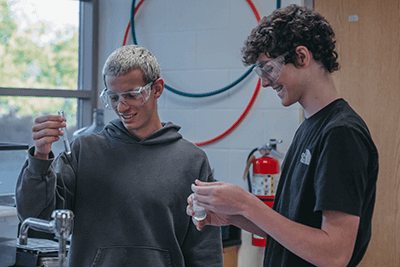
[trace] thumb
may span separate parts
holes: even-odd
[[[209,186],[213,184],[213,182],[203,182],[197,179],[195,181],[195,185],[200,186]]]
[[[195,185],[198,186],[209,186],[222,185],[225,183],[223,182],[204,182],[197,179],[195,181]]]
[[[197,179],[195,180],[195,184],[192,184],[191,187],[192,192],[197,193],[197,191],[198,187],[209,187],[216,184],[215,182],[203,182]]]

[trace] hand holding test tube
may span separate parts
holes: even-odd
[[[67,128],[66,126],[63,128],[60,129],[64,132],[62,133],[64,133],[62,137],[63,143],[64,143],[65,151],[66,154],[71,154],[71,150],[69,141],[68,137]],[[61,111],[58,111],[58,115],[63,116],[61,117],[65,118],[65,114],[63,110],[59,110]]]

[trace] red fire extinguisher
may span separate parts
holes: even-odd
[[[276,157],[282,158],[283,157],[280,153],[276,151],[277,144],[282,143],[282,140],[269,139],[271,141],[267,143],[258,148],[253,150],[249,156],[244,178],[247,177],[249,185],[249,190],[267,205],[272,208],[275,196],[274,175],[276,179],[276,175],[280,173],[280,167],[279,162]],[[266,243],[266,239],[262,237],[253,234],[252,239],[252,245],[260,247],[265,247]],[[253,173],[251,181],[249,175],[249,169],[251,164],[253,164]],[[261,158],[257,158],[252,154],[257,151],[261,154]],[[274,157],[270,157],[271,153]]]

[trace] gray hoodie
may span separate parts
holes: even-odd
[[[178,132],[180,127],[170,123],[163,124],[163,128],[141,140],[132,134],[125,128],[120,120],[116,119],[109,123],[101,133],[81,136],[72,143],[72,154],[61,153],[56,159],[43,160],[33,157],[34,147],[29,150],[29,157],[24,165],[17,182],[16,195],[18,213],[21,220],[31,216],[49,220],[53,209],[68,209],[73,211],[75,215],[71,245],[68,256],[69,266],[79,267],[100,266],[126,266],[155,267],[172,266],[176,267],[191,266],[222,266],[222,244],[220,228],[208,226],[201,231],[197,231],[186,212],[187,198],[191,193],[191,185],[195,179],[212,182],[213,178],[206,154],[202,150],[186,140]]]

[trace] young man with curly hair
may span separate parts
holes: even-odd
[[[200,231],[205,225],[224,225],[233,224],[257,235],[267,237],[264,262],[264,266],[356,266],[363,258],[371,237],[371,221],[374,207],[378,169],[378,153],[367,127],[361,118],[337,92],[330,73],[339,69],[335,47],[334,31],[324,17],[314,11],[294,5],[274,11],[270,16],[265,17],[248,37],[242,50],[245,65],[256,64],[255,70],[262,80],[263,87],[269,86],[276,91],[284,106],[289,106],[297,102],[303,107],[306,118],[297,131],[282,166],[281,177],[277,190],[273,210],[253,195],[236,185],[220,182],[212,183],[196,182],[192,189],[197,194],[188,197],[187,215],[193,215],[192,204],[193,199],[207,211],[207,218],[201,221],[193,220]]]

